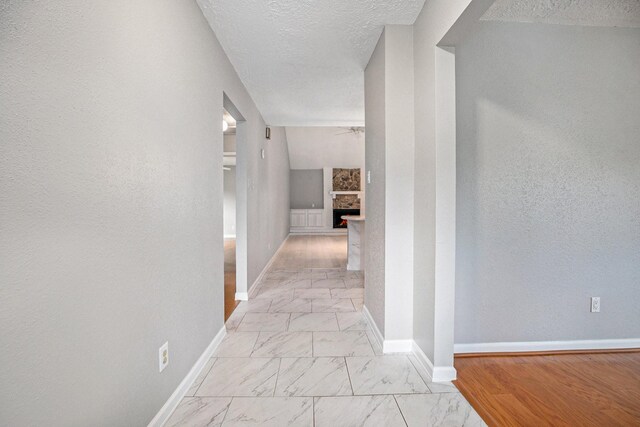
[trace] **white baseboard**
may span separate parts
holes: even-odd
[[[244,300],[248,300],[249,296],[251,296],[255,293],[257,289],[257,285],[268,271],[274,262],[277,256],[282,249],[289,238],[290,234],[285,237],[285,238],[281,243],[279,247],[273,255],[269,261],[264,267],[261,272],[249,288],[248,292],[244,293],[236,293],[236,299]],[[246,295],[246,299],[238,298],[239,294],[243,296]]]
[[[196,362],[189,372],[152,420],[147,427],[161,427],[166,423],[198,376],[221,342],[227,333],[224,324],[219,331]]]
[[[455,380],[457,376],[457,372],[454,367],[438,366],[434,367],[431,361],[414,340],[412,344],[412,351],[418,363],[417,369],[419,369],[423,375],[431,379],[432,382],[446,382]]]
[[[375,344],[381,349],[383,349],[383,344],[384,340],[381,332],[372,317],[367,307],[363,305],[362,311],[363,315],[372,331],[375,339],[376,340]]]
[[[383,353],[404,353],[411,352],[413,347],[413,340],[383,340]]]
[[[248,301],[248,292],[236,292],[235,295],[235,300],[246,301]]]
[[[454,353],[479,353],[522,352],[552,351],[575,350],[604,350],[634,348],[640,348],[640,338],[632,339],[616,339],[594,340],[553,341],[512,342],[479,343],[463,344],[454,344]]]
[[[290,229],[290,234],[295,235],[347,235],[347,229],[338,229],[337,231],[329,230],[322,230],[294,229]]]

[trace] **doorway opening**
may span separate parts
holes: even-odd
[[[226,321],[239,303],[236,299],[236,231],[237,227],[236,218],[236,202],[237,198],[236,189],[236,138],[237,120],[225,109],[223,109],[223,120],[222,124],[223,132],[223,216],[224,238],[224,317]]]

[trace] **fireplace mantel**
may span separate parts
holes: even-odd
[[[361,197],[363,192],[361,191],[330,191],[329,194],[331,194],[332,198],[335,199],[337,195],[357,195],[359,199],[363,198]]]

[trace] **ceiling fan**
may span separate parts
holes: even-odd
[[[365,127],[343,127],[344,132],[337,133],[336,135],[350,134],[357,135],[364,133],[365,129]]]

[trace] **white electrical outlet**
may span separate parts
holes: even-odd
[[[371,171],[369,171],[371,170],[367,171],[367,183],[370,184],[371,182]]]
[[[600,312],[600,297],[591,297],[591,310],[589,310],[593,313],[597,313]]]
[[[168,342],[165,342],[159,349],[159,372],[161,372],[165,369],[169,362]]]

